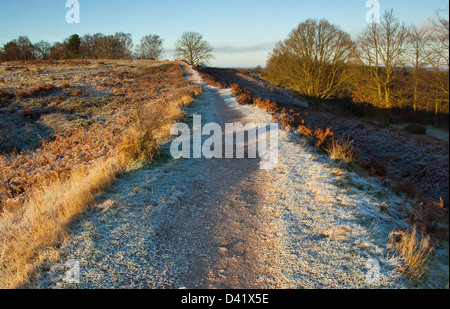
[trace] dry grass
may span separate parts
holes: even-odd
[[[418,238],[417,232],[431,236],[433,241],[440,240],[448,240],[448,183],[448,142],[424,136],[417,136],[394,130],[381,129],[366,118],[356,119],[341,112],[325,108],[314,109],[300,106],[296,107],[285,95],[262,80],[230,69],[205,69],[201,74],[211,80],[216,81],[232,88],[233,92],[239,96],[241,89],[250,89],[254,95],[254,104],[273,113],[273,122],[279,122],[283,130],[292,130],[305,137],[310,144],[324,150],[331,158],[348,163],[352,162],[369,174],[391,183],[391,187],[396,193],[403,194],[408,198],[419,199],[414,207],[406,209],[407,223],[414,228],[414,233],[398,232],[403,235],[404,243],[398,243],[400,254],[405,256],[405,272],[411,272],[413,278],[420,277],[425,268],[426,260],[432,251],[429,239],[423,236]],[[336,137],[349,136],[356,141],[356,146],[349,140],[340,140]],[[382,206],[380,211],[389,214],[389,206]],[[262,103],[265,99],[267,103],[275,102],[275,106],[268,108],[267,104]],[[430,201],[441,195],[440,203]],[[331,231],[322,231],[322,235],[329,237]],[[417,238],[414,245],[413,238]]]
[[[352,147],[353,141],[348,140],[344,142],[336,138],[333,138],[326,150],[330,158],[337,161],[341,161],[346,163],[350,163],[353,161],[355,152],[353,146]]]
[[[86,130],[76,129],[69,129],[55,137],[55,140],[44,141],[41,147],[33,151],[27,151],[6,157],[0,162],[0,212],[5,208],[11,210],[21,208],[29,195],[28,192],[33,188],[38,188],[45,189],[49,183],[59,180],[67,179],[70,175],[71,171],[84,164],[100,158],[110,158],[117,144],[117,140],[114,134],[118,132],[110,127],[103,127],[95,125]]]
[[[72,220],[94,204],[97,195],[106,190],[114,183],[117,175],[129,169],[136,161],[145,162],[155,160],[159,151],[159,144],[170,137],[170,126],[184,116],[182,108],[188,105],[203,90],[198,86],[194,86],[184,80],[182,71],[177,65],[165,63],[147,66],[148,62],[141,62],[141,66],[131,72],[114,70],[122,70],[119,66],[102,68],[106,72],[88,73],[91,78],[104,78],[101,91],[108,91],[113,95],[120,94],[122,104],[117,104],[117,100],[108,101],[97,108],[97,99],[74,101],[70,98],[51,99],[52,109],[63,110],[66,102],[85,104],[85,107],[78,106],[77,112],[109,116],[109,123],[101,125],[88,125],[75,129],[65,129],[36,149],[0,157],[0,287],[7,288],[19,287],[32,277],[49,256],[48,249],[58,245],[64,239],[66,227]],[[28,90],[29,95],[45,96],[55,89],[39,85]],[[70,96],[85,95],[82,91],[69,94]]]
[[[390,236],[390,245],[401,259],[404,265],[401,267],[401,271],[410,275],[410,280],[417,280],[421,278],[426,274],[428,261],[433,251],[433,247],[431,243],[430,237],[418,234],[415,225],[410,232],[406,232],[402,231],[398,232],[392,232]]]
[[[324,238],[328,238],[332,240],[344,240],[348,239],[351,228],[348,226],[332,226],[330,227],[319,231],[319,235]]]
[[[286,108],[287,115],[282,117],[288,121],[280,123],[287,128],[299,128],[299,133],[306,136],[313,142],[312,133],[316,128],[326,129],[330,127],[336,136],[349,136],[355,141],[357,154],[357,164],[372,176],[376,176],[393,183],[407,179],[416,185],[420,195],[425,200],[433,200],[438,197],[442,197],[447,208],[449,204],[449,183],[448,160],[449,152],[448,141],[440,140],[428,136],[412,135],[403,131],[381,128],[371,121],[373,112],[367,117],[356,118],[333,108],[334,103],[320,108],[313,108],[299,106],[283,91],[279,91],[266,81],[251,75],[243,74],[237,70],[227,69],[208,68],[202,70],[202,74],[229,87],[235,83],[234,88],[251,89],[255,97],[259,97],[275,102],[279,110]],[[293,116],[301,112],[300,120],[288,116]],[[279,120],[281,115],[275,114],[275,121]],[[307,122],[301,129],[301,119]]]
[[[41,263],[45,262],[44,254],[47,248],[54,247],[64,239],[66,226],[76,217],[82,213],[94,203],[97,194],[107,189],[115,180],[118,173],[124,168],[118,163],[116,157],[105,161],[101,160],[83,168],[78,169],[72,173],[68,180],[62,181],[56,181],[44,191],[38,190],[31,192],[32,197],[20,210],[3,212],[1,220],[0,231],[2,242],[0,277],[0,286],[4,288],[12,288],[17,287],[29,280],[31,275],[38,271]]]

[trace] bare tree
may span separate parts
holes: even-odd
[[[176,43],[176,58],[184,60],[191,65],[206,65],[213,57],[212,53],[213,49],[209,42],[204,39],[202,34],[195,32],[184,32],[181,37]]]
[[[107,36],[101,33],[97,33],[93,35],[86,35],[81,38],[80,47],[80,51],[81,57],[105,58],[118,59],[131,59],[133,55],[133,43],[131,34],[126,34],[122,32],[118,32],[113,35],[109,35]]]
[[[34,46],[28,37],[24,36],[20,36],[17,40],[17,44],[19,48],[20,52],[19,57],[20,60],[34,60],[35,58],[35,48]]]
[[[345,79],[346,63],[351,57],[354,49],[354,44],[349,34],[341,30],[338,26],[330,24],[327,20],[318,20],[309,19],[301,24],[291,32],[286,40],[277,44],[267,64],[266,73],[270,79],[303,95],[310,99],[312,103],[316,103],[320,100],[329,98],[334,95]]]
[[[66,59],[68,56],[67,50],[67,46],[66,42],[60,43],[62,42],[56,42],[52,47],[50,51],[50,59],[58,60],[62,59]]]
[[[448,7],[442,16],[442,11],[437,13],[437,18],[433,22],[433,27],[431,36],[429,52],[427,56],[427,60],[433,69],[434,78],[427,81],[436,91],[436,94],[433,99],[435,102],[435,116],[437,116],[442,105],[449,103],[449,30]]]
[[[357,42],[359,58],[362,63],[370,72],[373,86],[377,94],[378,102],[373,102],[379,107],[391,110],[393,102],[392,103],[393,96],[392,91],[394,73],[397,68],[402,65],[403,56],[406,48],[406,42],[408,35],[407,27],[396,18],[391,10],[384,13],[380,24],[374,23],[368,25],[364,31],[358,38]],[[389,116],[384,120],[389,121]]]
[[[35,46],[31,42],[28,37],[24,36],[20,36],[18,39],[11,41],[4,45],[2,55],[3,60],[8,61],[21,60],[23,61],[36,59],[35,50]]]
[[[160,59],[161,55],[163,51],[163,44],[164,40],[162,39],[157,35],[147,35],[142,38],[139,45],[137,47],[137,56],[141,59],[156,60]]]
[[[83,58],[94,58],[95,56],[95,41],[93,36],[89,34],[85,34],[81,39],[80,48],[80,52]]]
[[[118,32],[113,35],[114,36],[109,36],[108,38],[110,42],[111,52],[111,58],[118,59],[131,59],[133,54],[133,44],[132,35],[129,33],[126,34],[122,32]]]
[[[407,51],[405,54],[405,61],[413,67],[414,90],[413,103],[413,109],[415,113],[417,110],[419,95],[419,84],[421,81],[420,74],[423,69],[428,65],[428,59],[429,51],[428,49],[430,40],[431,30],[430,24],[426,22],[418,26],[413,24],[409,27],[409,31],[407,41]]]
[[[46,60],[49,59],[52,45],[51,44],[50,42],[44,41],[42,40],[35,44],[34,43],[35,48],[36,56],[38,59]]]
[[[433,65],[439,65],[441,69],[444,68],[444,69],[449,67],[449,18],[448,20],[449,8],[437,12],[437,17],[433,21],[433,35],[432,35],[434,43],[434,58],[430,58],[430,63]]]

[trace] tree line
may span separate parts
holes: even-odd
[[[40,41],[36,43],[32,43],[28,37],[22,36],[3,45],[0,49],[0,61],[17,61],[40,60],[56,60],[82,58],[135,59],[159,60],[163,52],[163,44],[164,40],[157,35],[151,34],[143,37],[138,45],[134,46],[131,34],[127,34],[122,32],[118,32],[113,35],[106,35],[99,33],[92,35],[88,34],[81,37],[75,34],[66,39],[61,42],[52,43],[45,41]]]
[[[138,45],[134,46],[131,34],[126,34],[122,32],[118,32],[113,35],[106,35],[99,33],[92,35],[88,34],[81,37],[75,34],[66,39],[62,42],[51,43],[46,41],[40,41],[33,44],[27,36],[21,36],[17,39],[7,43],[0,48],[0,62],[5,61],[54,60],[87,58],[126,59],[136,59],[159,60],[164,50],[163,46],[164,40],[158,35],[152,34],[142,37]],[[186,61],[189,65],[202,66],[207,64],[213,57],[212,53],[213,49],[209,42],[205,40],[202,34],[197,32],[184,32],[176,42],[175,49],[175,57],[179,60]]]
[[[265,71],[265,76],[276,84],[286,87],[304,96],[309,102],[317,105],[327,99],[346,98],[353,103],[372,106],[384,112],[385,123],[388,123],[393,109],[408,109],[414,112],[423,111],[434,113],[434,117],[444,114],[448,119],[449,97],[449,26],[448,14],[438,13],[436,17],[418,25],[408,25],[400,21],[391,10],[385,12],[380,23],[369,24],[355,40],[338,26],[330,23],[326,20],[318,20],[310,19],[303,22],[289,34],[288,38],[278,43],[270,55]]]

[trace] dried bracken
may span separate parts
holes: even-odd
[[[40,145],[18,152],[6,152],[0,158],[0,232],[2,245],[0,249],[0,287],[15,287],[28,279],[40,262],[40,252],[62,240],[66,224],[89,207],[95,200],[97,194],[107,189],[114,181],[117,175],[125,171],[137,161],[146,162],[157,159],[159,144],[170,137],[170,125],[180,120],[184,115],[182,108],[190,104],[203,89],[184,80],[183,72],[177,64],[139,61],[136,66],[100,66],[89,61],[60,61],[47,63],[54,71],[63,70],[59,77],[65,80],[74,65],[89,67],[67,83],[72,89],[63,90],[51,84],[39,84],[23,91],[18,83],[14,91],[21,101],[11,103],[14,109],[0,110],[4,112],[17,113],[31,125],[44,115],[66,115],[71,121],[64,120],[59,126],[55,124],[58,131],[42,140]],[[10,98],[8,92],[2,91],[2,98]],[[37,62],[40,67],[46,68],[47,62]],[[36,70],[29,70],[30,78]],[[28,68],[34,63],[27,63]]]
[[[207,76],[209,80],[213,80],[233,89],[250,89],[255,99],[253,100],[269,100],[277,105],[272,108],[274,115],[274,121],[279,121],[283,129],[295,129],[298,133],[311,139],[314,145],[314,132],[318,129],[324,132],[329,128],[335,137],[344,141],[348,137],[353,140],[354,156],[355,163],[365,170],[371,175],[379,177],[387,183],[394,184],[403,182],[407,180],[417,188],[417,192],[409,190],[413,197],[419,196],[426,200],[433,200],[439,197],[443,198],[445,208],[449,203],[449,151],[448,142],[430,136],[414,135],[402,130],[383,128],[364,118],[359,119],[337,110],[325,107],[321,108],[309,108],[301,105],[302,99],[294,96],[283,89],[276,88],[265,80],[256,76],[242,73],[237,70],[209,68],[202,70],[202,77]]]

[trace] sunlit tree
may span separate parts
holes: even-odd
[[[212,53],[213,49],[209,42],[204,39],[202,34],[195,32],[186,32],[176,41],[176,56],[178,59],[186,61],[188,64],[200,66],[205,65],[214,57]]]
[[[334,95],[345,79],[346,75],[346,62],[350,59],[354,49],[354,44],[349,34],[340,29],[338,26],[331,24],[326,20],[317,20],[309,19],[302,23],[290,33],[287,39],[278,43],[271,55],[266,68],[266,74],[268,78],[280,85],[293,90],[304,96],[313,103],[318,103],[320,100],[327,99]]]

